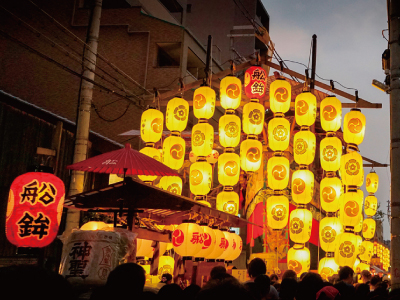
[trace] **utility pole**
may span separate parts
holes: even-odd
[[[313,94],[314,91],[315,83],[316,63],[317,47],[317,37],[315,33],[312,37],[312,60],[311,75],[310,86],[310,90]]]
[[[399,38],[400,34],[400,1],[392,0],[388,2],[389,31],[390,63],[390,91],[390,111],[391,115],[390,120],[390,134],[391,142],[390,146],[391,162],[391,247],[391,273],[392,289],[400,289],[400,199],[400,113],[400,42]]]
[[[87,155],[89,137],[90,125],[90,119],[93,90],[93,84],[83,79],[81,80],[81,89],[77,122],[73,163],[76,163],[86,159]],[[89,27],[84,53],[83,62],[83,76],[94,81],[95,76],[94,72],[96,65],[98,40],[99,36],[101,14],[102,8],[102,0],[94,0],[92,14],[88,25]],[[84,171],[72,171],[69,194],[74,195],[83,192],[84,186]],[[66,231],[79,227],[80,211],[75,209],[68,209],[66,225]]]

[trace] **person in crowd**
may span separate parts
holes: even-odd
[[[297,275],[295,271],[290,269],[289,269],[287,270],[286,270],[282,276],[282,281],[286,278],[291,278],[296,280],[297,282]]]
[[[245,283],[245,287],[253,298],[255,300],[266,300],[270,290],[271,284],[270,278],[266,275],[258,275],[254,280],[253,282],[249,282]]]
[[[388,297],[389,296],[388,287],[387,283],[380,281],[375,286],[375,287],[374,291],[370,292],[367,298],[365,299],[372,300],[386,300]]]
[[[271,285],[273,285],[279,281],[279,279],[277,275],[276,274],[272,274],[270,277],[271,283]]]
[[[308,272],[304,272],[300,275],[299,280],[302,281],[305,276],[307,273]]]
[[[323,288],[323,282],[322,278],[319,274],[310,272],[308,272],[299,283],[296,296],[296,300],[303,300],[316,299],[316,295],[319,290]]]
[[[367,270],[363,270],[360,275],[361,275],[361,279],[364,284],[369,284],[370,281],[372,276],[371,277],[371,273]]]
[[[335,274],[331,276],[328,278],[329,283],[333,285],[334,285],[339,282],[339,275],[337,274]]]
[[[221,299],[238,300],[251,299],[251,295],[247,291],[242,284],[240,284],[238,280],[229,274],[225,274],[225,277],[220,279],[212,279],[208,281],[201,291],[196,295],[196,300],[223,300]]]
[[[254,281],[257,276],[266,274],[266,265],[264,261],[260,258],[255,258],[249,263],[248,268],[248,274],[250,278],[250,281]],[[274,286],[270,286],[270,290],[267,299],[278,299],[279,297],[278,293]]]
[[[332,286],[325,286],[317,292],[316,296],[316,300],[336,300],[340,299],[340,294],[338,290]]]
[[[334,285],[334,287],[338,290],[341,295],[341,299],[344,300],[354,300],[355,294],[355,289],[353,285],[353,277],[354,273],[353,269],[348,266],[343,266],[339,271],[339,282]]]
[[[157,288],[161,288],[165,285],[167,285],[172,283],[172,275],[168,273],[166,273],[162,275],[161,280],[157,285]]]
[[[199,286],[195,284],[191,284],[183,290],[183,298],[186,300],[195,300],[196,297],[199,291],[201,290],[200,286]]]
[[[381,280],[379,276],[380,275],[376,275],[372,276],[372,277],[370,281],[370,291],[373,292],[377,286],[377,285]]]
[[[213,267],[210,273],[210,277],[211,279],[215,279],[219,274],[226,274],[226,268],[223,266],[215,266],[217,267]]]
[[[162,287],[161,288],[158,293],[158,299],[163,300],[184,300],[184,294],[182,289],[178,285],[174,283],[175,284],[167,284]]]
[[[355,286],[355,300],[362,300],[366,299],[370,292],[369,284],[365,283],[362,283]]]
[[[297,292],[298,283],[297,282],[297,278],[287,277],[283,278],[282,280],[279,295],[279,299],[284,300],[294,300],[295,296]],[[283,276],[285,276],[286,272],[285,272]],[[291,271],[293,270],[289,270],[287,271]]]

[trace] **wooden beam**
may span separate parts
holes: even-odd
[[[387,167],[390,165],[388,164],[383,164],[373,160],[366,157],[362,156],[362,159],[365,161],[369,162],[371,164],[363,164],[364,167]]]
[[[165,233],[161,233],[149,230],[142,228],[133,228],[131,232],[138,233],[137,239],[138,238],[149,240],[153,240],[161,242],[170,243],[169,234]]]

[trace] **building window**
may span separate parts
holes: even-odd
[[[179,67],[180,65],[181,51],[181,44],[179,43],[157,43],[157,52],[158,50],[157,59],[157,66],[160,67]]]

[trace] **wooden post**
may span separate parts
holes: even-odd
[[[313,94],[315,84],[315,80],[316,62],[317,40],[317,36],[314,34],[312,37],[312,61],[311,74],[310,89]]]

